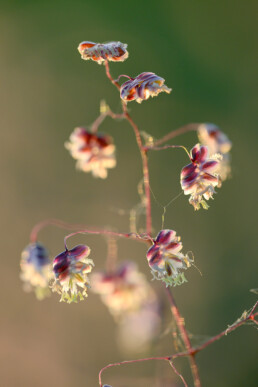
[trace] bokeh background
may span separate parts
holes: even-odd
[[[255,117],[257,102],[255,48],[257,1],[129,1],[0,1],[0,24],[1,44],[0,67],[1,188],[0,192],[1,214],[1,308],[0,385],[7,387],[98,386],[97,375],[100,368],[109,363],[139,356],[125,353],[119,348],[114,321],[98,298],[91,294],[87,301],[71,305],[59,303],[57,294],[39,303],[32,294],[23,293],[19,273],[20,253],[27,243],[32,226],[41,220],[51,217],[98,227],[112,227],[122,231],[128,231],[128,212],[139,200],[136,187],[141,177],[140,158],[132,131],[127,122],[114,122],[108,117],[101,129],[112,135],[117,146],[118,165],[104,182],[75,170],[75,163],[63,146],[75,126],[91,124],[99,113],[99,101],[104,98],[116,113],[120,111],[119,95],[106,78],[103,68],[95,63],[82,61],[77,51],[78,43],[85,39],[100,42],[115,40],[128,43],[129,59],[121,64],[111,64],[111,72],[115,77],[122,73],[134,76],[144,71],[153,71],[166,79],[166,84],[174,89],[170,95],[163,94],[140,105],[133,103],[129,105],[132,116],[142,129],[157,138],[188,122],[215,122],[232,140],[233,177],[218,192],[208,211],[194,212],[183,194],[166,209],[165,226],[176,230],[182,237],[185,250],[194,250],[196,262],[203,275],[193,268],[187,272],[188,283],[174,291],[180,309],[186,320],[188,330],[195,335],[213,335],[224,329],[255,303],[257,297],[248,290],[257,287],[257,262],[255,247],[257,239],[255,209],[257,201],[257,183],[255,165],[257,150],[257,129]],[[203,386],[230,387],[257,386],[257,331],[246,325],[200,353],[198,359]],[[163,387],[182,384],[168,366],[151,362],[120,367],[104,373],[104,381],[114,387],[147,386]],[[175,150],[152,154],[150,158],[151,185],[158,202],[164,205],[180,193],[179,174],[186,161],[184,152]],[[145,246],[129,241],[119,241],[119,258],[135,260],[143,272],[151,279],[145,258]],[[97,269],[104,267],[106,244],[103,238],[79,236],[70,242],[89,243]],[[50,227],[41,232],[40,239],[54,255],[62,251],[64,231]],[[153,346],[146,356],[168,354],[174,351],[171,336],[168,332]],[[163,299],[165,309],[163,330],[168,329],[170,322],[169,308],[160,284],[156,282],[155,288]],[[157,232],[161,225],[162,208],[153,200],[154,227]],[[197,142],[195,133],[190,133],[176,140],[190,148]],[[192,386],[187,360],[177,360],[177,366]],[[119,209],[125,210],[125,215],[120,214]]]

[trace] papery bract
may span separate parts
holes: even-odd
[[[77,160],[76,167],[81,170],[85,172],[92,172],[93,176],[99,178],[103,179],[107,177],[107,169],[116,167],[115,151],[115,147],[110,136],[105,135],[97,133],[92,133],[84,128],[80,127],[76,127],[70,136],[70,142],[66,142],[65,146],[70,152],[73,158]]]
[[[214,189],[219,183],[219,179],[218,174],[214,174],[214,171],[217,171],[219,165],[219,161],[215,159],[209,158],[208,148],[199,144],[197,144],[192,148],[190,157],[192,162],[186,166],[182,169],[180,178],[181,182],[181,185],[185,195],[191,195],[189,201],[193,206],[195,210],[199,210],[201,204],[204,209],[208,209],[208,206],[204,199],[208,200],[213,197],[214,192],[215,193]]]
[[[90,247],[83,245],[78,245],[70,250],[66,250],[57,256],[55,258],[53,262],[53,269],[55,276],[55,280],[51,287],[53,291],[58,292],[61,296],[60,301],[64,301],[69,303],[73,302],[77,302],[78,298],[82,301],[87,295],[87,290],[89,287],[89,282],[87,274],[90,273],[94,264],[91,259],[87,258],[90,253]]]
[[[121,87],[120,92],[121,99],[126,102],[136,100],[136,102],[140,103],[144,100],[146,100],[150,97],[157,96],[161,92],[170,93],[172,89],[169,88],[164,84],[165,80],[153,73],[149,72],[144,72],[139,75],[135,78],[131,78],[130,80],[125,82]]]
[[[51,277],[51,263],[49,257],[49,253],[43,245],[38,242],[35,242],[30,244],[23,250],[20,263],[21,271],[20,277],[24,284],[24,291],[30,291],[34,290],[36,295],[38,299],[42,299],[50,294],[48,285]]]
[[[97,43],[86,41],[79,43],[78,50],[81,55],[82,59],[87,60],[91,59],[91,60],[95,61],[100,64],[106,61],[112,61],[116,62],[121,61],[119,62],[126,60],[128,57],[127,46],[128,45],[120,42],[111,42],[100,44],[102,43]]]
[[[162,280],[168,286],[173,286],[180,285],[185,282],[187,282],[184,275],[181,271],[190,267],[192,261],[187,254],[185,256],[181,251],[183,246],[180,241],[180,237],[176,236],[176,231],[165,229],[160,231],[147,253],[147,259],[153,275],[155,279]]]

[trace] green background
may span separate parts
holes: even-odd
[[[174,89],[170,95],[163,94],[140,105],[133,102],[129,105],[130,112],[140,128],[158,138],[175,128],[191,122],[215,122],[233,141],[232,158],[232,179],[224,183],[207,211],[195,212],[183,194],[168,207],[164,227],[175,229],[182,238],[184,249],[194,251],[196,262],[203,275],[193,268],[187,271],[188,283],[173,292],[190,332],[197,335],[213,335],[224,329],[255,303],[257,297],[248,290],[257,287],[257,259],[255,253],[255,243],[257,239],[255,208],[257,201],[257,182],[255,165],[257,149],[257,130],[255,116],[257,101],[255,47],[257,2],[253,1],[102,1],[0,1],[0,25],[1,47],[0,63],[1,191],[1,304],[0,357],[2,386],[51,387],[97,386],[97,373],[105,364],[134,357],[120,351],[116,341],[116,326],[98,297],[91,294],[86,301],[72,305],[60,304],[56,295],[39,303],[33,294],[23,293],[19,275],[20,253],[28,242],[31,228],[38,221],[52,217],[96,227],[112,227],[122,231],[128,231],[128,217],[119,215],[119,209],[129,210],[139,201],[136,187],[141,177],[140,158],[133,133],[127,122],[115,122],[108,118],[100,129],[112,135],[117,146],[117,166],[105,181],[93,179],[91,175],[75,171],[74,162],[63,145],[75,126],[91,124],[99,113],[99,101],[104,98],[116,113],[120,111],[119,96],[104,74],[104,68],[95,63],[82,61],[77,51],[78,43],[84,40],[100,42],[118,40],[128,44],[129,58],[125,63],[111,64],[111,72],[115,77],[121,74],[137,75],[144,71],[151,71],[165,78],[167,86]],[[200,353],[197,358],[204,387],[257,386],[257,331],[246,325]],[[104,381],[114,387],[147,386],[153,387],[182,386],[167,364],[149,362],[115,368],[104,373]],[[178,149],[152,154],[150,158],[151,187],[158,201],[164,205],[180,193],[179,172],[187,162],[185,153]],[[136,260],[147,278],[151,278],[145,257],[145,246],[129,241],[119,241],[119,258]],[[105,240],[101,238],[80,236],[69,243],[89,243],[97,269],[104,266],[106,250]],[[50,250],[53,256],[62,251],[64,232],[50,226],[40,233],[40,239]],[[171,335],[167,333],[145,356],[165,355],[174,352]],[[155,233],[161,228],[162,208],[153,200],[153,214]],[[160,283],[155,283],[155,288],[163,299],[165,310],[164,331],[170,324],[169,308]],[[176,139],[179,143],[191,148],[197,141],[195,132]],[[187,361],[179,360],[175,363],[191,386],[192,382]]]

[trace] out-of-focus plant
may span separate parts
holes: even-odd
[[[111,137],[98,131],[100,124],[108,117],[127,120],[134,132],[142,161],[143,183],[140,187],[141,203],[132,209],[130,218],[131,228],[129,232],[123,233],[102,229],[90,229],[78,224],[69,224],[56,219],[48,219],[36,225],[31,232],[30,243],[22,253],[21,264],[21,278],[24,283],[24,289],[28,291],[34,290],[38,299],[42,299],[51,293],[49,289],[61,295],[60,301],[69,303],[83,300],[87,295],[88,287],[100,297],[119,326],[118,334],[119,340],[126,348],[140,352],[146,349],[153,340],[158,338],[162,316],[159,298],[144,275],[140,273],[135,262],[129,261],[117,264],[117,238],[128,238],[146,244],[146,260],[154,279],[162,280],[170,304],[172,315],[184,347],[181,352],[177,352],[168,356],[156,356],[110,364],[102,369],[99,374],[99,383],[102,387],[102,373],[105,369],[118,365],[155,360],[164,360],[169,363],[184,385],[188,386],[185,380],[175,367],[174,360],[180,357],[188,357],[195,387],[201,387],[201,381],[195,355],[212,343],[248,322],[257,325],[257,302],[249,311],[245,311],[239,319],[219,334],[196,346],[192,345],[184,320],[179,311],[171,289],[186,282],[185,271],[194,265],[193,253],[182,253],[183,246],[180,238],[173,229],[161,229],[155,238],[152,224],[151,195],[148,158],[149,152],[180,148],[186,153],[187,165],[183,166],[180,177],[181,186],[185,195],[190,195],[189,203],[197,210],[210,208],[205,200],[213,199],[215,192],[230,175],[230,158],[229,154],[232,144],[226,135],[215,124],[192,123],[172,131],[159,139],[140,131],[128,111],[127,102],[134,101],[140,103],[163,92],[170,94],[172,89],[166,86],[163,78],[151,72],[145,72],[135,77],[120,75],[116,80],[110,75],[109,62],[122,62],[128,58],[127,45],[120,42],[112,42],[103,44],[86,41],[79,44],[78,50],[84,60],[91,60],[104,65],[107,77],[118,90],[121,98],[121,110],[119,114],[113,112],[105,102],[101,102],[99,116],[89,128],[76,127],[65,145],[75,160],[77,168],[85,172],[91,172],[95,178],[107,179],[107,170],[116,167],[115,146]],[[91,273],[95,263],[89,258],[90,248],[85,245],[78,245],[69,250],[67,246],[67,240],[77,234],[92,234],[104,236],[109,244],[105,270]],[[64,238],[65,250],[53,259],[52,267],[47,249],[38,241],[38,234],[41,229],[49,224],[73,231]],[[190,131],[196,131],[200,142],[189,151],[182,145],[172,145],[167,142]],[[144,232],[138,233],[136,225],[137,208],[145,214],[146,228]],[[124,77],[129,79],[121,85],[119,80]]]

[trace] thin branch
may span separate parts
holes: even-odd
[[[105,61],[105,66],[106,74],[109,79],[112,83],[113,84],[116,86],[120,93],[120,87],[119,83],[115,80],[113,78],[110,73],[109,66],[109,65],[108,61]]]
[[[102,368],[99,373],[99,383],[100,387],[103,387],[102,380],[102,373],[107,369],[116,366],[118,366],[126,364],[130,364],[134,363],[147,361],[154,360],[164,360],[169,362],[174,371],[181,379],[186,387],[187,387],[187,385],[182,375],[178,372],[173,364],[170,356],[166,357],[166,356],[162,357],[152,357],[139,359],[124,361],[110,364]]]
[[[194,381],[194,386],[197,387],[201,387],[201,384],[197,365],[194,357],[195,353],[193,353],[193,349],[187,332],[185,327],[185,323],[184,320],[180,314],[179,310],[175,302],[173,295],[171,291],[167,286],[166,288],[166,292],[170,303],[171,309],[171,311],[181,335],[188,353],[190,365]]]
[[[196,131],[201,124],[202,123],[191,123],[189,124],[188,124],[175,130],[174,130],[166,135],[160,139],[154,142],[154,146],[157,146],[162,144],[166,142],[171,139],[188,132],[191,131]]]
[[[131,233],[119,233],[107,230],[94,230],[84,229],[86,230],[82,230],[71,233],[69,235],[65,236],[64,240],[65,248],[68,249],[67,246],[67,240],[71,237],[79,234],[83,234],[102,235],[106,235],[114,237],[120,237],[124,238],[137,240],[148,244],[152,243],[152,239],[147,235],[143,235]]]
[[[256,324],[257,326],[258,321],[254,319],[258,314],[258,312],[254,313],[256,309],[258,306],[258,301],[257,301],[246,316],[246,317],[242,319],[239,322],[239,320],[220,333],[209,339],[202,344],[198,346],[192,348],[190,351],[180,352],[172,355],[171,358],[174,359],[178,357],[183,357],[191,355],[196,355],[196,354],[204,349],[211,344],[220,339],[224,336],[226,336],[233,331],[243,325],[247,322],[250,321]]]
[[[188,151],[185,146],[179,145],[166,145],[161,147],[153,146],[146,146],[143,148],[147,151],[157,151],[164,150],[172,148],[180,148],[184,150],[187,154],[191,161],[191,159],[190,155]]]

